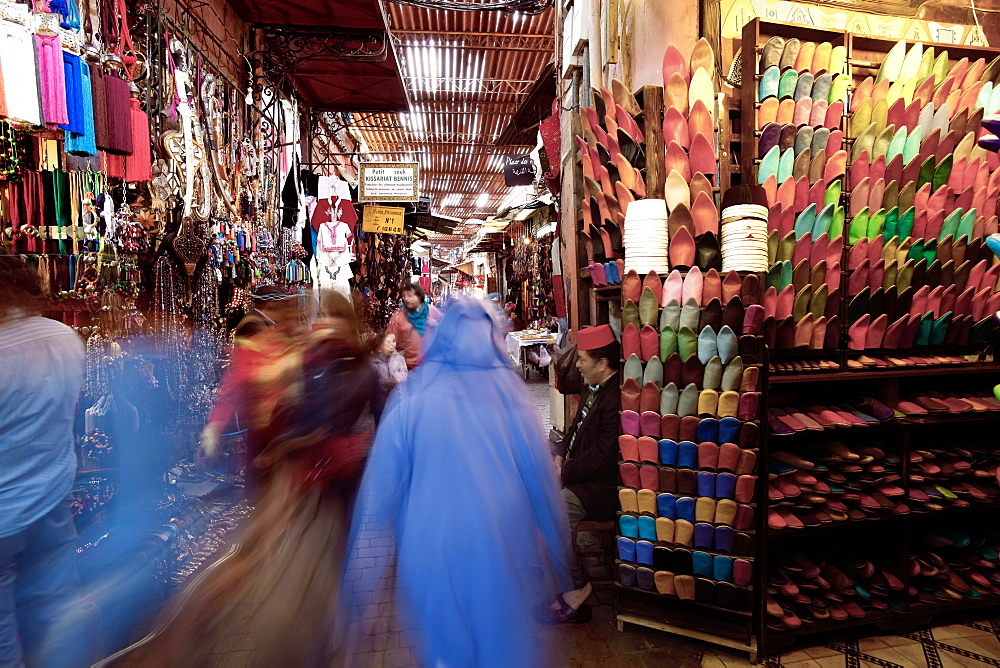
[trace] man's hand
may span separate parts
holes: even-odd
[[[564,457],[560,455],[555,455],[553,459],[554,465],[555,470],[557,479],[561,482],[561,472],[564,461]]]

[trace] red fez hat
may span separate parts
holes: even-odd
[[[616,340],[613,330],[606,324],[579,330],[577,338],[578,349],[588,351],[597,349],[608,345]]]

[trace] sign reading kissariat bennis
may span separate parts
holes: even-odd
[[[359,179],[359,202],[409,202],[418,200],[418,187],[419,167],[417,163],[361,163]]]

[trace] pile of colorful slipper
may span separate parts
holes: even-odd
[[[769,627],[779,630],[794,630],[808,624],[828,620],[862,619],[872,612],[891,608],[900,611],[907,609],[904,597],[905,587],[901,574],[886,566],[856,552],[844,550],[830,555],[817,553],[777,552],[773,555],[768,575],[768,593],[765,610]]]
[[[771,453],[768,464],[770,481],[768,487],[769,504],[768,525],[771,530],[798,529],[836,522],[860,521],[910,512],[904,502],[906,493],[901,484],[901,459],[898,454],[888,453],[879,443],[851,448],[840,442],[826,442],[793,452],[780,449]]]
[[[934,603],[967,599],[978,599],[984,596],[1000,594],[1000,538],[994,533],[981,530],[966,532],[956,529],[940,528],[919,536],[922,549],[907,557],[911,587],[914,599],[922,603]]]
[[[1000,496],[1000,489],[996,479],[998,461],[993,452],[986,449],[976,440],[970,439],[958,445],[929,445],[911,450],[909,472],[909,502],[915,512],[939,512],[948,508],[965,508],[975,504],[994,503]]]
[[[715,54],[707,40],[702,38],[695,46],[689,58],[685,58],[673,43],[668,46],[663,59],[664,101],[663,137],[665,148],[665,198],[668,210],[669,256],[671,267],[684,269],[697,266],[704,270],[721,268],[719,242],[719,213],[713,193],[713,185],[717,182],[716,97]]]

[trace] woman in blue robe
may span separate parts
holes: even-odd
[[[396,539],[396,600],[414,618],[425,649],[424,664],[431,666],[529,666],[542,664],[531,607],[570,587],[565,564],[570,547],[567,521],[551,459],[527,391],[504,352],[499,325],[483,303],[469,298],[450,302],[427,347],[424,360],[390,400],[377,433],[358,497],[353,532],[356,536],[362,523],[390,526]]]

